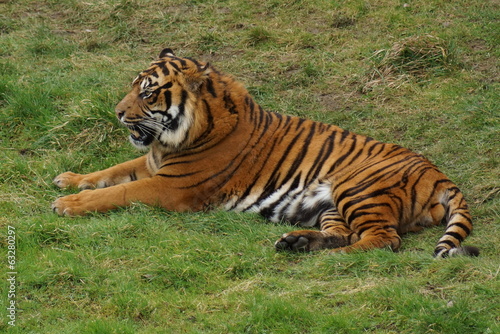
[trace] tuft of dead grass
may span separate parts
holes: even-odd
[[[449,44],[445,40],[428,34],[407,37],[393,44],[392,48],[386,49],[382,49],[375,51],[371,58],[376,65],[369,72],[366,78],[362,91],[365,92],[371,91],[374,87],[382,85],[393,88],[397,88],[404,83],[414,78],[418,81],[425,80],[434,75],[445,73],[451,71],[453,67],[453,59]]]

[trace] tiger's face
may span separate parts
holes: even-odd
[[[209,65],[184,58],[177,58],[170,49],[164,49],[160,55],[160,59],[152,63],[150,67],[139,74],[132,84],[132,89],[116,107],[116,114],[121,123],[125,125],[130,131],[129,139],[134,146],[140,149],[146,149],[152,144],[156,142],[167,148],[176,149],[186,140],[189,130],[194,122],[196,103],[199,88],[210,71]]]

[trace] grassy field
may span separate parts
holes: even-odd
[[[2,279],[0,285],[0,332],[27,333],[500,333],[500,213],[499,2],[479,0],[436,1],[297,0],[293,1],[223,0],[153,1],[145,0],[1,0],[0,7],[0,232]],[[61,218],[52,213],[49,205],[57,197],[71,192],[57,189],[51,182],[57,174],[69,170],[85,174],[140,155],[126,142],[127,131],[115,120],[114,107],[129,89],[131,80],[165,47],[173,48],[178,55],[202,59],[243,81],[258,102],[266,109],[328,122],[377,139],[401,144],[427,156],[463,190],[475,219],[475,230],[465,243],[481,247],[480,258],[453,258],[437,261],[432,258],[433,247],[444,230],[440,227],[405,236],[399,254],[384,250],[345,255],[276,253],[273,248],[274,240],[294,227],[269,223],[255,215],[220,212],[177,214],[139,205],[105,214],[79,218]],[[8,258],[8,250],[16,236],[15,259]],[[10,302],[15,302],[15,327],[9,310]]]

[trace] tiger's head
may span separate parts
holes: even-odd
[[[131,90],[116,107],[115,111],[120,122],[130,129],[130,142],[139,149],[146,149],[154,143],[157,143],[169,150],[176,150],[185,142],[196,118],[195,112],[201,85],[207,79],[211,69],[208,63],[199,62],[188,58],[180,58],[175,56],[171,49],[164,49],[160,54],[159,59],[153,62],[149,68],[142,72],[134,79]]]

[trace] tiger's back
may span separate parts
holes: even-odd
[[[169,50],[165,50],[158,61],[136,78],[133,89],[117,106],[117,116],[131,131],[131,141],[137,146],[151,149],[142,162],[146,167],[144,186],[156,191],[123,199],[125,205],[133,199],[178,211],[199,210],[214,207],[245,212],[257,212],[275,222],[285,220],[305,226],[317,226],[320,230],[302,230],[285,234],[276,243],[276,249],[304,250],[330,249],[343,252],[385,247],[397,250],[401,243],[401,234],[444,222],[447,230],[436,246],[435,255],[441,257],[460,252],[477,256],[477,249],[460,247],[461,242],[472,231],[472,221],[462,194],[453,183],[425,158],[397,145],[384,143],[331,125],[265,111],[257,105],[243,86],[232,78],[219,72],[207,64],[190,59],[177,57]],[[132,194],[142,194],[136,170],[129,178],[136,190]],[[125,175],[124,167],[115,171]]]

